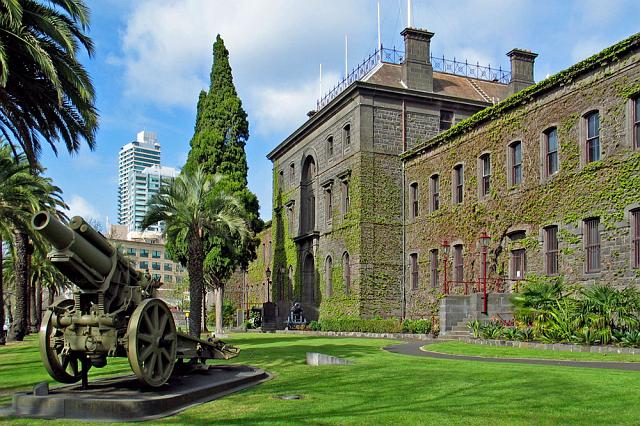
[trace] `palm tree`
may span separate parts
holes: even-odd
[[[12,156],[10,148],[6,145],[0,145],[0,242],[11,239],[12,235],[30,230],[31,215],[38,210],[56,211],[58,207],[67,208],[60,196],[61,190],[52,184],[51,179],[31,174],[25,156],[19,156],[16,162]],[[28,292],[29,274],[28,263],[23,260],[31,254],[27,252],[27,246],[17,244],[23,240],[14,236],[14,274],[16,280],[15,297],[15,313],[11,336],[14,340],[21,340],[27,332],[28,316]],[[37,235],[33,235],[32,239],[37,247],[43,252],[47,250],[43,242]],[[4,315],[2,311],[0,318],[3,322]],[[30,235],[27,234],[26,243]],[[0,266],[2,257],[0,253]]]
[[[188,251],[187,258],[187,266],[189,277],[190,311],[189,324],[189,333],[199,338],[201,332],[202,300],[204,281],[203,273],[206,256],[216,255],[211,253],[205,253],[204,244],[212,234],[231,245],[245,239],[249,233],[240,200],[224,191],[223,175],[206,176],[201,166],[192,171],[185,171],[172,182],[162,187],[152,199],[142,225],[146,228],[159,222],[164,222],[166,239],[173,245],[186,246]],[[221,306],[216,306],[216,315],[222,317]]]
[[[47,142],[57,155],[56,143],[62,141],[69,152],[77,152],[84,139],[93,150],[97,125],[97,114],[94,104],[94,89],[85,68],[78,62],[78,55],[81,45],[90,56],[93,52],[93,42],[85,33],[89,23],[89,11],[83,0],[0,0],[0,94],[0,130],[9,143],[16,157],[20,151],[24,152],[33,172],[38,169],[37,161],[41,148],[41,139]]]
[[[19,162],[14,162],[8,145],[0,145],[0,324],[4,325],[3,280],[2,267],[3,263],[4,241],[9,241],[12,237],[13,230],[20,228],[27,229],[31,212],[37,203],[32,190],[36,178],[29,173],[29,167],[23,156]],[[0,343],[4,344],[4,331],[0,337]],[[27,325],[18,324],[19,329]]]
[[[0,0],[0,134],[7,140],[16,159],[24,152],[33,175],[40,171],[38,159],[43,139],[57,155],[57,143],[62,142],[70,153],[78,151],[84,139],[93,150],[98,117],[94,104],[95,93],[89,75],[77,59],[81,46],[91,56],[93,52],[93,43],[85,33],[89,23],[89,11],[83,0]],[[30,243],[25,227],[15,232],[14,241],[16,253],[17,293],[26,293],[30,255]]]

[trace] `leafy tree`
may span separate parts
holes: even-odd
[[[88,74],[77,58],[81,46],[91,56],[93,52],[93,43],[86,33],[89,23],[89,11],[83,0],[1,0],[0,5],[0,99],[0,132],[8,142],[16,159],[24,152],[33,175],[39,172],[38,158],[42,139],[57,153],[57,143],[63,142],[68,152],[78,152],[83,139],[93,150],[98,117],[94,104],[94,90]],[[23,229],[15,233],[14,242],[16,252],[17,294],[26,293],[30,254],[28,233]],[[16,317],[26,314],[22,308],[22,300],[16,302]],[[18,324],[26,323],[26,318],[20,318]],[[21,339],[22,330],[15,336]]]
[[[165,222],[165,234],[168,241],[173,241],[176,246],[187,248],[187,266],[189,277],[190,310],[189,329],[191,335],[198,337],[201,333],[203,288],[204,284],[203,269],[206,255],[205,244],[213,235],[227,247],[243,242],[247,238],[248,232],[240,199],[226,192],[222,175],[207,176],[201,166],[194,169],[185,171],[168,185],[162,187],[152,199],[142,224],[146,228],[161,221]]]
[[[245,212],[250,229],[254,234],[261,229],[263,224],[259,217],[259,204],[256,196],[247,189],[248,167],[244,148],[249,137],[249,127],[246,113],[236,91],[229,62],[229,53],[224,44],[222,38],[218,35],[213,46],[213,62],[210,78],[210,87],[208,92],[202,91],[199,96],[194,134],[190,143],[191,147],[185,167],[187,171],[201,166],[207,175],[223,174],[225,178],[222,184],[227,192],[238,198]],[[246,268],[251,260],[255,259],[255,252],[258,243],[256,237],[249,238],[242,244],[229,245],[224,239],[212,234],[204,244],[205,260],[204,264],[206,282],[216,291],[216,302],[217,318],[222,318],[221,314],[224,284],[236,268]],[[184,264],[187,256],[186,250],[169,242],[169,250],[177,260]],[[218,322],[216,331],[220,333],[222,323]]]

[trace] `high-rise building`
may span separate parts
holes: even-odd
[[[147,210],[148,203],[152,196],[157,193],[163,180],[175,178],[177,173],[176,169],[160,166],[161,150],[155,132],[142,131],[137,134],[136,140],[125,145],[120,149],[119,158],[119,178],[118,221],[119,225],[126,225],[129,231],[140,231],[142,220]],[[152,231],[160,231],[160,226],[156,225],[148,229]]]

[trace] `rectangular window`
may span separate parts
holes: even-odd
[[[349,182],[345,180],[345,181],[342,182],[342,196],[343,200],[342,207],[342,212],[344,216],[348,213],[350,205],[349,183]]]
[[[332,157],[334,153],[334,142],[333,137],[329,137],[327,140],[327,153],[328,157]]]
[[[325,188],[325,213],[326,223],[329,224],[332,222],[332,215],[333,211],[332,202],[332,192],[330,187]]]
[[[490,191],[491,169],[491,163],[489,154],[484,154],[481,158],[481,168],[482,172],[481,189],[481,196],[485,197],[489,195]]]
[[[140,265],[140,269],[143,270],[147,270],[148,268],[148,262],[146,261],[141,261],[139,265]]]
[[[414,253],[410,255],[411,280],[411,286],[412,290],[414,290],[418,289],[419,270],[418,261],[418,254]]]
[[[464,281],[464,270],[463,251],[463,247],[461,244],[453,245],[454,253],[454,279],[456,282],[460,282]]]
[[[439,284],[438,281],[438,249],[434,249],[430,251],[431,281],[431,285],[433,288],[437,288]]]
[[[545,228],[544,229],[544,237],[545,259],[545,269],[547,275],[557,275],[559,271],[558,258],[558,226],[550,226]]]
[[[440,131],[443,131],[448,129],[452,127],[453,124],[454,114],[452,111],[441,110],[440,113]]]
[[[348,124],[346,125],[345,125],[343,129],[344,139],[345,148],[350,146],[351,138],[350,129],[350,125]]]
[[[170,275],[164,275],[164,281],[165,283],[169,283],[173,281],[173,277]]]
[[[283,170],[280,170],[278,174],[278,191],[281,192],[283,191],[283,186],[284,174]]]
[[[584,220],[584,236],[586,255],[586,273],[598,272],[601,269],[600,254],[600,241],[599,222],[599,218]]]
[[[290,185],[292,185],[293,186],[295,182],[295,164],[293,163],[291,163],[289,167],[289,179]]]
[[[517,249],[511,251],[511,279],[515,280],[519,280],[523,279],[526,272],[526,254],[525,249]]]
[[[636,209],[631,212],[632,241],[633,249],[633,268],[640,268],[640,209]]]
[[[434,175],[430,178],[431,194],[431,211],[437,211],[439,208],[439,175]]]
[[[454,189],[453,187],[454,193],[454,203],[459,204],[463,202],[463,194],[464,176],[463,165],[460,164],[454,167]]]
[[[410,187],[411,205],[411,214],[412,218],[414,218],[418,217],[419,213],[418,190],[418,183],[413,182]]]
[[[157,250],[153,250],[152,253],[152,258],[156,259],[160,259],[161,257],[161,252]]]
[[[160,270],[161,268],[161,266],[159,262],[152,262],[152,269],[155,270]]]
[[[143,257],[149,257],[149,251],[146,249],[140,249],[140,255],[138,256]]]
[[[511,157],[511,185],[514,186],[521,184],[522,180],[522,145],[520,141],[517,141],[510,145]]]
[[[640,96],[633,101],[634,117],[633,135],[634,135],[634,148],[640,148]]]
[[[164,271],[172,271],[172,264],[169,262],[165,262],[164,265]]]
[[[128,248],[127,250],[127,254],[130,256],[135,256],[137,252],[135,248]]]
[[[553,128],[548,131],[545,135],[546,161],[546,175],[550,176],[554,174],[559,171],[558,156],[558,148],[557,133],[557,129]]]
[[[287,206],[287,219],[290,237],[295,235],[295,229],[294,231],[295,224],[295,220],[294,205],[292,204]]]
[[[600,159],[600,147],[599,132],[600,128],[599,117],[599,112],[594,112],[586,116],[587,128],[587,137],[586,141],[587,159],[587,163],[601,160]]]

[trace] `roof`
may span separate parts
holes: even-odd
[[[530,102],[563,85],[569,84],[575,79],[597,68],[619,60],[630,52],[640,48],[640,33],[636,33],[628,38],[562,71],[520,91],[500,102],[490,107],[484,109],[457,124],[448,130],[402,154],[402,159],[409,159],[425,152],[429,149],[443,144],[459,136],[475,129],[485,122],[496,119],[526,103]]]
[[[431,93],[485,102],[492,102],[497,99],[501,100],[507,97],[508,93],[508,84],[461,76],[434,71],[433,74],[433,92]],[[397,88],[406,88],[402,81],[402,65],[389,63],[384,63],[361,81],[370,82],[370,83]]]

